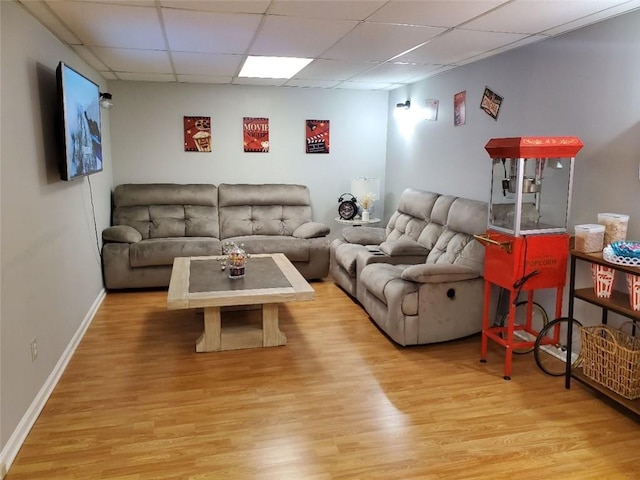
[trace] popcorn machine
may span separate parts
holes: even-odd
[[[510,380],[513,348],[532,348],[538,333],[532,328],[531,319],[534,291],[538,289],[556,288],[555,318],[561,317],[562,293],[565,283],[569,244],[567,225],[569,215],[575,155],[584,146],[578,137],[516,137],[492,139],[484,146],[492,161],[491,197],[487,233],[474,237],[485,246],[485,286],[481,362],[485,362],[489,339],[506,348],[504,378]],[[489,312],[491,283],[509,292],[509,308],[506,326],[489,326]],[[527,315],[524,323],[516,324],[515,304],[521,291],[527,291]]]

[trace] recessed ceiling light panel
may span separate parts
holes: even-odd
[[[256,56],[248,56],[239,74],[240,77],[265,78],[281,78],[288,79],[308,65],[313,59],[306,58],[284,57]]]

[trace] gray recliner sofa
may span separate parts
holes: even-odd
[[[116,187],[113,193],[113,225],[103,231],[102,263],[105,286],[109,289],[168,287],[174,258],[180,256],[222,255],[223,242],[242,242],[247,253],[284,253],[307,280],[327,277],[329,266],[329,227],[311,220],[310,192],[306,186],[281,184],[260,185],[196,184],[124,184]]]
[[[487,224],[487,203],[448,195],[409,189],[401,194],[397,209],[392,215],[386,228],[349,227],[344,229],[343,238],[334,240],[330,247],[331,275],[338,285],[357,299],[380,329],[399,345],[422,344],[450,340],[480,332],[482,327],[483,296],[484,248],[472,235],[485,232]]]

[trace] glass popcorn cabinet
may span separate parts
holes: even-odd
[[[476,237],[485,247],[485,297],[481,361],[485,361],[488,339],[493,340],[506,348],[505,370],[504,379],[510,379],[511,355],[514,348],[532,348],[538,332],[531,325],[534,289],[553,288],[557,289],[555,318],[561,316],[562,292],[566,279],[566,270],[569,248],[569,236],[567,232],[575,156],[584,144],[576,137],[515,137],[491,139],[485,146],[490,158],[492,167],[491,192],[487,233]],[[489,327],[489,307],[491,283],[509,291],[509,308],[507,325]],[[528,292],[525,322],[516,324],[515,306],[521,291]]]

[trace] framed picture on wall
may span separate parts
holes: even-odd
[[[492,91],[489,87],[485,87],[481,102],[480,108],[486,112],[490,116],[495,120],[497,120],[501,105],[503,101],[503,97]]]
[[[454,126],[460,126],[466,124],[466,91],[462,91],[454,94]]]
[[[330,149],[330,133],[329,128],[330,124],[329,120],[306,120],[306,153],[329,153]]]
[[[184,132],[184,148],[186,152],[212,152],[211,124],[211,117],[197,116],[184,116],[183,124]]]
[[[244,152],[269,152],[269,119],[262,117],[244,117],[243,122],[243,134]]]

